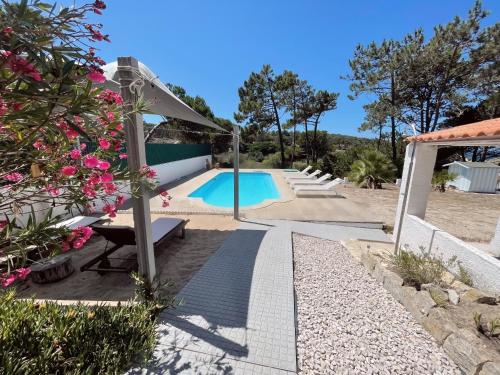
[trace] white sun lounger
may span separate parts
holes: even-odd
[[[327,191],[331,190],[336,186],[343,183],[343,179],[339,178],[337,178],[325,184],[321,185],[314,185],[298,186],[294,187],[294,191],[296,192],[313,191],[315,192],[320,191]]]
[[[283,171],[284,176],[288,177],[295,176],[304,176],[308,174],[306,173],[314,167],[311,166],[309,166],[307,167],[301,171]]]
[[[293,180],[297,180],[301,179],[304,180],[313,179],[322,172],[319,169],[314,172],[310,174],[306,175],[301,175],[301,174],[290,176],[286,175],[285,178],[288,181]]]
[[[308,185],[306,186],[322,185],[325,181],[331,177],[331,174],[328,174],[328,173],[316,179],[310,180],[299,179],[297,180],[293,179],[289,180],[290,184],[293,188],[295,186]]]

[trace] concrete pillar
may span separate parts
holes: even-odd
[[[131,84],[140,77],[137,75],[138,67],[138,61],[132,57],[118,57],[118,70],[121,95],[124,101],[124,125],[126,134],[128,161],[128,166],[131,172],[137,172],[142,166],[146,165],[145,148],[142,114],[136,113],[131,113],[140,92],[135,92],[136,88],[131,91]],[[149,191],[142,183],[138,186],[133,182],[132,189],[138,188],[139,192],[138,198],[132,198],[133,204],[133,213],[139,273],[152,282],[156,274],[154,253],[152,236],[149,198]]]
[[[394,228],[394,234],[398,242],[397,236],[402,224],[401,216],[407,213],[418,217],[424,219],[427,206],[428,196],[431,190],[431,184],[437,153],[437,146],[428,145],[423,143],[412,143],[407,146],[397,209]],[[405,200],[405,194],[407,195]]]
[[[493,255],[497,257],[500,257],[500,217],[499,217],[494,236],[491,242],[490,243],[490,250]]]

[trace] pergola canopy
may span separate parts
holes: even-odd
[[[459,126],[428,133],[418,135],[413,137],[409,137],[408,140],[414,142],[423,142],[438,145],[484,145],[500,144],[500,118],[481,121],[466,125]]]
[[[148,112],[150,113],[183,120],[217,129],[217,130],[227,132],[227,131],[208,119],[199,114],[174,95],[168,88],[146,65],[139,61],[139,73],[144,81],[144,85],[142,89],[143,98],[148,102]],[[120,92],[120,87],[118,73],[118,62],[116,61],[102,67],[106,81],[103,86],[116,92]]]

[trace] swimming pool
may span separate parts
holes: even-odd
[[[271,174],[263,172],[239,172],[239,201],[240,207],[255,205],[267,199],[278,199],[280,195],[276,187]],[[205,203],[215,206],[222,207],[233,207],[234,201],[234,176],[233,172],[222,172],[217,175],[190,194],[189,197],[202,198]]]

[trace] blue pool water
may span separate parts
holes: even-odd
[[[260,203],[266,199],[278,199],[280,196],[272,178],[271,174],[262,172],[240,172],[239,177],[239,201],[240,207],[250,206]],[[220,207],[233,207],[234,201],[234,176],[233,172],[222,172],[207,182],[189,195],[191,197],[202,198],[205,203]]]

